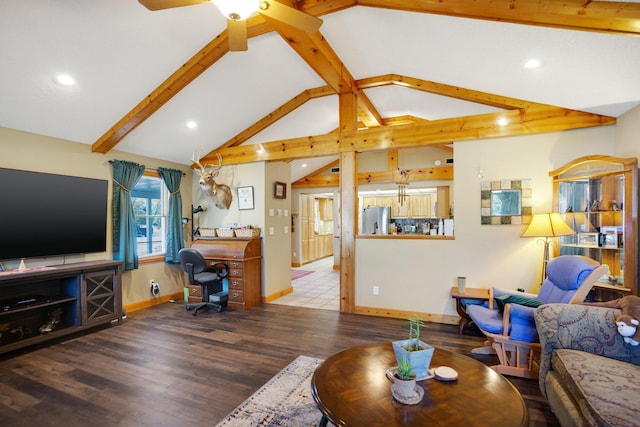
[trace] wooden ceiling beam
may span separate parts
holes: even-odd
[[[448,152],[453,153],[454,150],[453,147],[451,147],[447,145],[437,145],[436,147],[440,149]],[[449,143],[453,143],[453,140],[452,142]]]
[[[528,101],[497,95],[429,81],[411,77],[394,74],[389,74],[385,75],[377,76],[357,80],[356,83],[360,89],[365,89],[391,85],[396,85],[434,94],[453,98],[461,100],[504,109],[527,108],[540,104]]]
[[[346,151],[373,151],[414,147],[428,145],[443,145],[451,142],[496,137],[523,135],[616,124],[616,118],[550,106],[537,106],[528,109],[436,120],[424,123],[395,126],[386,126],[361,130],[289,139],[261,144],[261,152],[254,146],[244,146],[232,147],[214,152],[221,154],[225,165],[272,160],[284,160],[334,155]],[[510,123],[502,127],[496,124],[497,118],[506,118]],[[203,160],[215,161],[215,156]]]
[[[612,33],[623,35],[640,35],[640,3],[579,0],[464,0],[358,0],[358,5],[365,6],[477,19],[576,30]]]
[[[313,16],[321,16],[358,5],[486,20],[510,22],[528,25],[553,27],[574,30],[604,32],[625,35],[640,35],[640,3],[573,0],[558,1],[554,0],[424,0],[420,1],[410,0],[306,0],[299,8]],[[228,35],[226,29],[193,56],[92,144],[92,152],[107,153],[130,132],[147,119],[169,100],[228,52]],[[313,67],[325,80],[329,79],[340,88],[336,93],[355,88],[354,84],[345,84],[343,64],[331,49],[320,53],[324,60],[315,65],[319,70]],[[261,14],[247,21],[247,34],[249,38],[268,33],[274,30],[265,20]],[[372,125],[376,112],[369,100],[362,104],[369,109],[369,115],[363,118],[361,113],[361,120]],[[362,86],[357,88],[361,91],[357,94],[360,102],[365,99]],[[305,60],[314,58],[311,51],[302,56]],[[329,46],[319,34],[323,45]],[[313,49],[313,43],[305,47]],[[325,63],[331,57],[331,63]]]
[[[383,123],[379,113],[363,91],[356,84],[354,78],[338,56],[320,32],[309,34],[275,19],[265,16],[265,18],[292,49],[339,95],[350,93],[354,93],[358,99],[360,119],[368,126],[379,126]]]
[[[453,179],[453,167],[438,167],[434,168],[427,168],[411,169],[411,182],[421,181]],[[328,175],[308,176],[300,179],[292,184],[292,188],[307,188],[330,187],[337,187],[339,184],[339,175],[335,174],[333,175]],[[358,185],[369,184],[379,184],[393,182],[393,171],[374,172],[364,172],[358,174]]]
[[[223,144],[220,148],[226,148],[240,145],[252,137],[282,118],[308,101],[312,99],[335,94],[334,90],[329,85],[305,90],[284,104],[277,108],[249,127]]]
[[[292,182],[291,185],[292,187],[299,183],[304,182],[308,182],[311,180],[316,180],[321,181],[325,179],[330,179],[337,175],[319,175],[324,172],[325,172],[331,168],[338,165],[340,163],[340,159],[335,159],[337,160],[332,161],[308,174],[302,178],[295,182]],[[321,187],[325,187],[325,185],[318,185]]]
[[[193,56],[122,118],[110,129],[92,144],[92,152],[106,153],[113,148],[130,132],[147,119],[178,93],[221,58],[229,51],[228,32],[225,30]],[[253,37],[271,32],[272,28],[259,16],[248,20],[253,23],[248,27],[248,36]]]

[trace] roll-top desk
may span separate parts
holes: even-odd
[[[229,286],[228,308],[235,309],[248,309],[261,303],[261,238],[224,238],[198,239],[193,242],[192,247],[202,253],[210,267],[221,261],[229,266],[228,282]]]

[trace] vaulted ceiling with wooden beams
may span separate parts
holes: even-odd
[[[193,5],[152,11],[135,0],[4,0],[0,2],[0,94],[0,126],[90,144],[93,152],[102,153],[118,150],[189,165],[194,152],[202,152],[204,161],[222,154],[224,164],[279,160],[292,161],[292,181],[302,176],[297,167],[304,158],[313,170],[334,161],[339,152],[347,150],[367,151],[397,149],[426,145],[446,146],[450,142],[615,124],[616,118],[640,103],[640,0],[627,2],[571,0],[284,0],[278,1],[323,21],[319,31],[311,34],[260,13],[247,19],[248,50],[230,52],[227,21],[214,4],[206,1],[160,0],[171,5],[189,3]],[[74,78],[75,85],[63,85],[55,80],[62,73]],[[531,67],[530,60],[538,60],[538,67]]]

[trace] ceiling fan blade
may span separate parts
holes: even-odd
[[[140,4],[141,4],[148,9],[154,11],[172,8],[179,7],[188,6],[207,3],[211,3],[211,0],[138,0]]]
[[[273,0],[269,1],[261,1],[259,12],[260,13],[306,32],[306,33],[313,34],[317,32],[322,24],[322,20],[316,17]]]
[[[246,20],[235,20],[227,19],[228,27],[229,49],[231,51],[248,51],[247,34],[247,25]]]

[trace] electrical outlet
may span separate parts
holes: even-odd
[[[379,295],[379,286],[373,286],[373,295]]]

